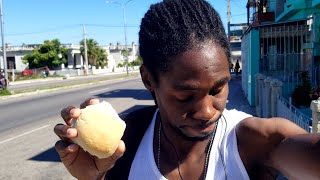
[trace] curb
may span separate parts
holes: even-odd
[[[9,86],[13,86],[15,85],[31,83],[38,82],[54,81],[58,81],[61,80],[66,79],[65,77],[61,76],[62,77],[50,77],[38,79],[23,80],[19,81],[9,82]],[[80,76],[71,76],[67,78],[68,79],[77,79],[82,78],[96,76],[94,77],[102,76],[115,75],[122,74],[126,74],[126,72],[111,72],[113,73],[108,73],[94,74],[90,74],[87,76],[82,75]],[[132,70],[134,71],[130,71],[130,73],[135,73],[140,72],[137,70]]]
[[[63,87],[59,87],[50,89],[42,90],[34,90],[33,92],[29,92],[16,94],[5,96],[0,96],[0,100],[5,100],[13,98],[22,97],[30,96],[35,95],[37,95],[49,92],[54,92],[60,90],[64,90],[68,89],[68,90],[84,86],[93,85],[101,84],[107,82],[117,81],[126,79],[130,79],[135,78],[140,76],[134,76],[132,77],[125,77],[115,79],[111,79],[99,81],[97,82],[90,82],[81,84],[73,85],[67,85]]]

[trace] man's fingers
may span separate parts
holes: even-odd
[[[123,156],[124,153],[126,149],[124,142],[121,140],[120,139],[119,145],[115,152],[112,156],[114,156],[114,157],[116,160]]]
[[[72,119],[76,119],[80,116],[81,112],[81,110],[80,109],[73,106],[69,106],[66,108],[62,109],[61,113],[61,117],[63,118],[66,123],[66,124],[70,126],[71,125],[71,121]]]
[[[58,124],[54,127],[54,131],[57,136],[62,140],[67,141],[68,139],[77,137],[77,130],[74,128],[72,128],[68,126],[62,124]]]
[[[115,164],[118,159],[122,157],[125,151],[125,145],[123,141],[121,140],[118,147],[113,155],[105,159],[96,161],[96,166],[98,169],[98,171],[102,172],[110,170]],[[106,168],[108,169],[105,169]]]
[[[80,105],[80,108],[83,109],[87,106],[97,104],[99,103],[99,99],[91,98],[88,99]]]
[[[55,145],[55,148],[60,157],[61,158],[65,158],[68,154],[76,152],[79,148],[79,146],[77,144],[69,143],[65,141],[59,140],[61,141],[57,141]]]
[[[61,110],[61,116],[64,120],[66,124],[70,126],[73,119],[78,119],[81,113],[81,111],[80,109],[73,106],[69,106]],[[85,108],[85,107],[90,105],[97,104],[99,103],[99,99],[90,98],[88,99],[80,105],[80,106],[81,109]]]
[[[112,159],[110,160],[114,162],[116,161],[121,157],[122,157],[125,151],[125,145],[123,141],[121,140],[118,147],[115,152],[111,157],[108,158]]]

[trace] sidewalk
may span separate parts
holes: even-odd
[[[55,81],[59,81],[63,79],[65,79],[65,77],[50,77],[50,76],[46,78],[32,79],[28,80],[24,80],[12,82],[9,83],[9,86],[19,85],[20,84],[24,84],[40,82],[46,82],[51,81],[49,82]],[[111,75],[124,74],[127,72],[113,72],[111,73],[94,74],[86,75],[88,76],[83,75],[79,76],[71,76],[66,79],[82,79],[94,77],[101,77]],[[139,71],[137,70],[133,70],[135,71],[130,71],[131,73],[135,73]]]
[[[241,83],[241,75],[235,76],[237,75],[232,74],[231,76],[232,78],[229,82],[229,94],[228,98],[227,109],[237,109],[237,110],[245,112],[254,116],[255,116],[255,107],[249,105],[249,104],[243,92]]]
[[[90,85],[90,84],[94,85],[115,79],[123,79],[123,77],[116,77],[118,76],[122,76],[122,74],[126,74],[126,72],[122,72],[118,73],[106,73],[97,75],[79,76],[75,76],[65,79],[61,77],[56,78],[34,79],[32,80],[18,81],[15,83],[10,84],[8,87],[9,90],[12,91],[12,88],[18,89],[17,88],[23,89],[27,91],[32,89],[32,91],[21,93],[5,96],[0,96],[0,101],[24,96],[37,95],[44,93],[47,93],[66,89],[77,88]],[[138,71],[130,71],[131,78],[132,77],[137,77],[138,73]],[[57,86],[61,86],[62,87],[57,87]]]

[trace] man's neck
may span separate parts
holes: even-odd
[[[169,153],[174,147],[181,159],[188,158],[198,157],[199,158],[206,153],[206,149],[209,142],[211,138],[211,136],[210,135],[207,139],[196,141],[192,141],[187,139],[181,135],[174,129],[170,126],[166,124],[162,124],[161,127],[162,128],[161,133],[161,145],[163,149],[168,151]]]
[[[160,121],[156,121],[154,132],[154,138],[153,143],[154,151],[154,156],[156,163],[159,167],[162,174],[170,179],[177,179],[174,177],[178,177],[178,170],[179,168],[184,177],[189,177],[192,179],[202,179],[204,176],[206,158],[208,154],[207,149],[211,136],[209,138],[202,141],[191,141],[187,140],[168,125],[162,124],[160,126]],[[195,172],[190,174],[187,172]],[[158,138],[160,134],[160,139]]]

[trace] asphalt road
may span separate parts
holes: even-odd
[[[34,180],[41,179],[51,179],[55,180],[62,179],[73,179],[66,171],[63,165],[60,161],[54,147],[54,143],[58,140],[53,131],[54,124],[63,122],[59,115],[61,109],[70,105],[78,106],[84,99],[91,97],[95,97],[110,102],[118,113],[127,113],[135,109],[146,106],[153,105],[153,101],[150,95],[145,89],[139,77],[130,79],[114,80],[112,81],[65,89],[58,91],[51,91],[44,93],[16,98],[5,99],[0,101],[0,153],[1,157],[0,166],[0,179],[30,179]]]

